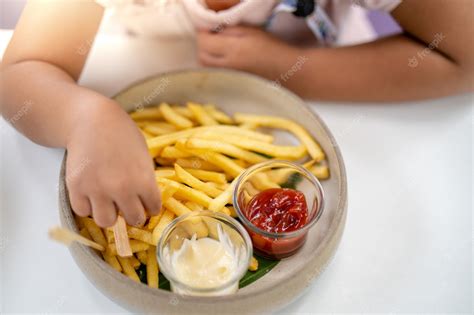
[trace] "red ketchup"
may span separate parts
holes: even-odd
[[[254,196],[250,201],[245,208],[245,214],[248,220],[256,227],[264,231],[272,233],[284,233],[296,231],[304,227],[308,220],[308,212],[307,205],[304,194],[298,190],[282,188],[271,188],[263,191]],[[306,239],[306,233],[289,238],[281,237],[272,237],[263,235],[249,229],[249,233],[253,241],[255,251],[262,256],[269,258],[282,258],[290,256],[298,250],[304,243]]]

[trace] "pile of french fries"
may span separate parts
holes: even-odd
[[[183,106],[174,106],[164,103],[130,113],[146,140],[149,152],[156,163],[155,173],[157,184],[161,191],[163,208],[159,215],[149,217],[146,223],[140,227],[128,226],[120,215],[114,227],[105,229],[98,227],[91,218],[76,217],[81,236],[98,243],[104,250],[100,251],[103,259],[115,269],[136,281],[140,281],[136,270],[142,265],[146,265],[148,286],[157,288],[159,269],[155,254],[156,246],[166,226],[175,218],[193,211],[208,210],[220,212],[237,217],[231,201],[235,180],[246,168],[254,164],[273,159],[298,161],[320,179],[328,179],[329,172],[324,153],[318,144],[303,127],[292,121],[284,118],[237,113],[232,118],[212,105],[203,105],[190,102]],[[291,174],[282,169],[260,174],[258,178],[249,184],[253,195],[265,189],[279,187],[287,180]],[[259,131],[259,127],[281,129],[291,133],[300,141],[299,146],[274,144],[274,137],[270,134]],[[258,269],[258,262],[254,257],[248,269],[254,271]]]

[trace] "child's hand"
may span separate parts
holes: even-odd
[[[137,225],[144,223],[146,219],[145,210],[154,215],[158,213],[161,206],[159,190],[155,181],[153,163],[148,153],[144,139],[135,125],[125,112],[115,103],[111,101],[109,103],[92,106],[83,106],[79,111],[77,119],[67,142],[68,155],[67,160],[66,176],[70,199],[74,212],[81,216],[92,215],[97,224],[102,227],[107,227],[113,225],[117,216],[117,211],[121,212],[128,224]]]
[[[301,54],[299,48],[291,46],[277,39],[268,33],[258,28],[248,27],[229,27],[218,33],[212,33],[204,31],[198,33],[197,39],[199,60],[202,64],[207,66],[231,68],[254,73],[270,79],[274,79],[278,77],[280,73],[286,72],[291,65],[295,63],[299,55]]]

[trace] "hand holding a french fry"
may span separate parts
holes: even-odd
[[[82,119],[78,116],[76,126],[72,130],[67,143],[67,153],[66,182],[72,207],[76,214],[83,217],[91,215],[97,224],[102,227],[111,227],[115,222],[119,211],[129,225],[140,225],[146,221],[146,210],[149,215],[157,215],[161,207],[160,194],[155,181],[153,161],[150,157],[143,137],[134,123],[126,113],[114,102],[102,104],[94,104],[88,107],[85,115],[87,119]]]

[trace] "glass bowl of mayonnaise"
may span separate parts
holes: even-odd
[[[177,218],[166,227],[157,246],[157,259],[162,273],[170,281],[171,289],[175,293],[187,295],[212,296],[225,295],[235,293],[239,287],[239,280],[246,274],[252,255],[252,243],[248,233],[243,226],[230,216],[220,213],[209,211],[196,211]]]

